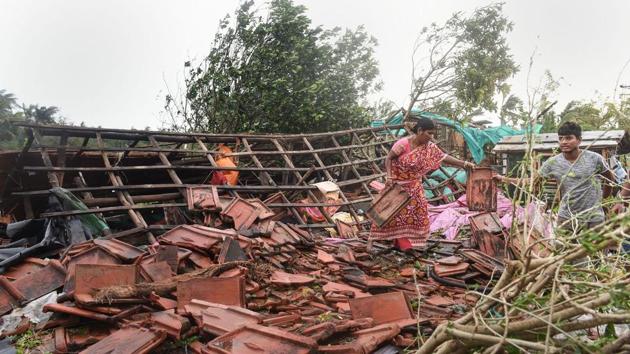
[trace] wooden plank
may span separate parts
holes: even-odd
[[[131,207],[135,206],[133,199],[127,191],[116,190],[116,194],[122,206],[127,208],[128,214],[133,223],[138,227],[146,228],[148,226],[142,215]],[[121,180],[110,170],[107,174],[110,180],[111,186],[122,186],[123,184]],[[105,152],[101,150],[101,157],[106,168],[112,168],[109,158]],[[98,147],[104,147],[104,143],[100,133],[96,133],[96,139]],[[155,238],[150,232],[147,234],[152,243],[157,241]]]
[[[362,186],[364,190],[370,198],[370,199],[374,199],[373,198],[371,191],[367,185],[366,183],[361,183]],[[354,173],[355,177],[360,179],[362,177],[361,175],[354,165],[350,165],[351,169]],[[351,161],[345,150],[342,150],[342,156],[347,162]],[[337,139],[333,136],[331,138],[335,146],[340,146],[340,145]]]
[[[34,142],[40,147],[40,151],[44,165],[49,168],[53,167],[53,165],[49,155],[45,148],[41,147],[42,143],[42,137],[37,129],[33,129]],[[49,183],[53,188],[61,186],[58,177],[56,173],[52,172],[47,172]]]
[[[365,148],[367,145],[362,144],[360,137],[355,133],[352,133],[353,137],[360,143],[361,143],[359,146],[361,146],[361,151],[364,153],[366,158],[370,157],[369,156],[369,153]],[[372,166],[376,172],[381,173],[383,172],[377,164],[373,161],[372,162]]]
[[[315,150],[307,138],[303,136],[303,141],[306,146],[312,151],[313,156],[318,163],[322,167],[326,167],[326,166],[321,159],[318,154],[319,153],[314,152]],[[360,219],[356,211],[353,207],[348,208],[356,223],[360,221]],[[329,181],[333,181],[334,179],[327,169],[323,169],[324,173],[329,180]],[[343,192],[340,187],[339,193],[340,191],[340,196],[343,202],[348,202],[348,200]]]
[[[61,135],[60,140],[60,147],[58,151],[57,152],[57,166],[62,168],[66,166],[66,153],[68,137],[65,133],[64,135]],[[57,174],[60,186],[63,186],[64,172],[58,172]]]
[[[284,154],[285,150],[282,146],[276,139],[272,139],[273,143],[276,147],[282,154],[282,156],[285,162],[289,167],[294,169],[293,173],[298,181],[303,181],[300,183],[305,183],[303,176],[296,170],[294,165],[292,161],[288,155]],[[318,209],[325,218],[329,223],[334,224],[334,222],[331,217],[323,207],[318,207]],[[307,190],[307,194],[310,199],[314,201],[319,201],[316,195],[311,190]]]
[[[217,164],[211,152],[207,147],[200,137],[195,137],[194,139],[195,141],[200,147],[204,152],[207,159],[210,163],[213,169],[220,169]],[[233,197],[239,197],[238,193],[234,190],[229,190],[229,194]]]
[[[43,218],[52,217],[60,217],[67,216],[91,214],[112,212],[130,210],[153,209],[159,209],[169,207],[182,207],[187,206],[187,203],[160,203],[162,204],[131,205],[96,208],[82,210],[78,210],[43,213],[39,216]],[[273,203],[269,204],[269,208],[285,208],[309,206],[310,207],[339,206],[347,206],[370,201],[370,198],[364,198],[353,201],[338,203]]]
[[[262,178],[259,177],[259,179],[263,185],[270,184],[273,186],[277,186],[276,182],[273,179],[268,172],[265,171],[261,173]],[[298,220],[299,224],[305,224],[305,222],[300,214],[295,207],[291,206],[289,210],[297,220]],[[259,168],[264,168],[264,167],[256,155],[252,155],[251,158],[255,165]],[[243,144],[248,152],[253,152],[247,138],[242,138],[241,140]]]
[[[158,141],[167,141],[178,142],[182,141],[193,142],[195,137],[203,138],[209,141],[216,142],[227,139],[233,139],[245,137],[252,141],[256,140],[269,141],[269,139],[293,140],[301,140],[304,136],[312,138],[327,137],[334,135],[340,136],[352,132],[362,133],[370,131],[397,130],[403,128],[404,124],[389,125],[385,125],[378,127],[370,127],[354,129],[350,129],[342,131],[306,134],[269,134],[265,135],[257,134],[219,134],[197,133],[186,133],[155,131],[141,131],[120,129],[102,128],[95,128],[75,126],[65,126],[43,125],[27,123],[16,123],[17,126],[36,128],[41,128],[43,133],[50,136],[57,136],[63,133],[67,133],[71,137],[95,137],[97,133],[101,133],[101,138],[114,139],[125,139],[132,140],[137,138],[146,140],[147,135],[154,135]]]

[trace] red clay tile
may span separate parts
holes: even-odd
[[[167,262],[161,260],[161,262],[145,264],[140,264],[139,267],[140,274],[149,282],[156,282],[170,278],[175,275]]]
[[[97,343],[80,352],[80,354],[147,354],[160,345],[166,338],[166,333],[161,331],[156,331],[140,327],[130,326],[118,330],[103,339]]]
[[[285,285],[302,285],[309,284],[315,281],[315,279],[311,277],[303,275],[287,273],[282,271],[277,270],[273,272],[270,280],[272,284]]]
[[[217,261],[220,264],[227,262],[236,261],[244,261],[248,260],[248,257],[240,246],[238,241],[237,241],[232,238],[226,238],[224,241],[219,255]]]
[[[204,353],[224,353],[245,354],[276,353],[306,354],[312,352],[317,345],[315,341],[311,338],[298,335],[279,329],[250,324],[241,327],[233,331],[219,337],[209,342],[206,348],[204,348]]]
[[[174,273],[177,273],[181,259],[179,256],[179,247],[172,245],[158,245],[156,252],[155,261],[158,262],[165,261],[169,266]],[[189,251],[190,255],[189,253],[188,258],[193,252]]]
[[[296,313],[292,313],[290,314],[286,314],[273,316],[265,319],[261,322],[265,325],[276,326],[283,326],[290,323],[294,323],[300,320],[300,315]]]
[[[64,288],[64,292],[68,294],[73,294],[75,287],[75,270],[77,264],[104,264],[115,265],[121,263],[120,259],[101,248],[92,246],[88,249],[85,249],[81,252],[67,258],[67,262],[65,264],[67,271]]]
[[[335,262],[335,261],[334,257],[330,254],[322,250],[318,250],[317,256],[319,261],[325,264],[331,263]]]
[[[105,315],[101,313],[92,311],[89,310],[61,304],[52,303],[44,305],[43,312],[49,312],[62,313],[74,316],[105,322],[113,322],[114,320],[111,316]]]
[[[108,265],[86,264],[76,264],[76,287],[74,296],[77,303],[88,304],[96,302],[93,296],[97,290],[111,286],[136,284],[136,267],[132,265]],[[113,300],[116,302],[132,302],[125,299],[121,300]]]
[[[48,260],[45,266],[12,282],[0,275],[0,314],[4,314],[21,305],[36,299],[61,287],[64,283],[66,275],[65,269],[58,260]]]
[[[451,256],[442,258],[436,260],[437,263],[445,265],[456,265],[462,262],[463,261],[461,257],[455,256]]]
[[[177,289],[178,313],[184,313],[186,305],[194,299],[227,305],[231,305],[245,307],[245,292],[244,277],[240,277],[224,278],[212,277],[191,279],[186,281],[178,282]]]
[[[8,270],[3,273],[3,276],[12,281],[28,275],[44,267],[47,263],[47,261],[42,259],[29,257],[21,261],[20,263],[10,267]]]
[[[264,236],[270,236],[275,228],[276,224],[276,221],[272,218],[268,218],[258,222],[256,225],[260,234]]]
[[[259,210],[258,214],[258,218],[261,220],[274,217],[276,214],[259,199],[248,199],[248,201],[252,204]]]
[[[190,262],[191,262],[196,266],[203,269],[208,268],[215,264],[207,255],[197,251],[192,251],[189,257]]]
[[[169,299],[170,298],[161,297],[154,293],[153,293],[149,295],[149,298],[153,305],[163,310],[169,310],[177,308],[177,301]]]
[[[209,251],[214,246],[222,242],[224,237],[229,236],[235,237],[237,235],[235,231],[215,229],[214,228],[202,227],[198,225],[181,225],[172,229],[165,233],[160,237],[160,241],[170,244],[191,249],[197,249],[201,251]]]
[[[325,292],[333,291],[350,292],[354,294],[354,297],[358,298],[363,297],[367,297],[371,295],[365,292],[364,292],[359,289],[345,284],[333,282],[327,282],[322,288]]]
[[[436,264],[434,268],[435,273],[440,277],[444,277],[466,273],[470,265],[469,263],[464,262],[454,265],[450,265]]]
[[[351,335],[356,339],[352,342],[347,344],[337,345],[321,345],[317,348],[320,353],[333,354],[366,354],[371,353],[379,347],[383,343],[394,338],[394,337],[400,333],[400,327],[394,323],[390,323],[355,332]]]
[[[387,223],[392,217],[398,213],[398,211],[405,207],[410,200],[408,193],[398,184],[394,184],[394,185],[383,190],[373,202],[371,207],[367,210],[366,215],[380,227]]]
[[[434,295],[424,300],[425,303],[434,306],[449,306],[454,304],[454,302],[450,299],[438,295]]]
[[[469,172],[468,174],[466,186],[466,199],[469,210],[474,211],[497,211],[497,188],[496,183],[493,178],[493,172],[491,168],[487,167],[478,167]]]
[[[262,322],[263,316],[257,313],[240,307],[223,305],[214,303],[207,303],[208,307],[201,311],[201,326],[204,331],[213,335],[219,336],[237,329],[241,326],[247,324],[258,324]]]
[[[85,326],[77,328],[71,328],[59,327],[55,329],[54,334],[55,349],[57,353],[64,353],[75,352],[82,348],[95,343],[101,340],[111,334],[109,327],[104,326],[90,325],[89,327]]]
[[[282,239],[291,244],[297,244],[301,242],[301,237],[305,237],[304,235],[305,231],[294,227],[292,225],[277,221],[274,229],[274,233],[272,235],[272,239],[276,233],[283,235]],[[280,242],[279,242],[279,244],[285,244]]]
[[[241,198],[234,198],[230,204],[221,212],[221,215],[229,216],[233,221],[235,230],[248,229],[254,222],[258,217],[261,211],[257,206]]]
[[[413,277],[414,272],[415,268],[411,267],[408,267],[401,269],[399,274],[404,277]]]
[[[471,229],[472,233],[471,242],[472,247],[479,249],[482,252],[490,256],[498,258],[505,258],[507,250],[506,245],[507,234],[504,232],[502,224],[496,213],[482,213],[471,217],[470,216]]]
[[[170,310],[166,311],[156,312],[151,313],[150,319],[154,326],[160,329],[165,331],[168,335],[177,340],[181,339],[182,335],[190,329],[190,321],[186,318],[176,314],[174,310]]]
[[[504,268],[503,262],[484,253],[474,249],[464,249],[460,251],[463,256],[473,262],[472,267],[476,269],[483,274],[489,277],[494,273],[498,272],[502,272]]]
[[[348,239],[357,237],[357,234],[353,226],[340,220],[335,220],[336,227],[339,233],[339,237],[342,238]]]
[[[217,210],[221,208],[221,205],[218,194],[216,186],[203,186],[201,187],[190,187],[186,188],[187,204],[189,210]]]
[[[351,309],[353,319],[366,318],[372,318],[376,324],[381,324],[406,319],[411,319],[414,317],[409,303],[403,292],[390,292],[387,293],[349,300],[349,304]]]
[[[116,239],[97,239],[93,240],[94,244],[99,247],[103,248],[111,254],[116,256],[125,262],[131,263],[141,256],[145,254],[145,252],[138,248],[129,244]]]

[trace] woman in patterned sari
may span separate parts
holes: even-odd
[[[432,140],[435,133],[435,124],[429,118],[421,118],[412,129],[413,135],[398,140],[393,146],[385,160],[385,165],[387,173],[387,186],[396,183],[402,186],[411,197],[409,204],[390,220],[380,228],[373,224],[371,230],[371,240],[393,240],[396,247],[404,251],[413,247],[424,247],[429,234],[428,202],[425,197],[422,182],[422,177],[440,166],[442,162],[464,168],[474,168],[475,164],[465,161],[459,160],[444,153]]]

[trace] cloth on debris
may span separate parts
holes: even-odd
[[[310,220],[313,222],[324,222],[327,220],[318,207],[313,207],[306,206],[304,207],[299,207],[298,209],[306,219]],[[339,210],[340,206],[336,205],[322,207],[328,215],[333,215]],[[299,203],[308,204],[313,203],[310,198],[306,198],[299,201]],[[326,201],[326,203],[336,203],[338,200],[331,199]]]
[[[331,216],[332,221],[336,221],[338,220],[343,222],[347,224],[353,224],[354,220],[351,214],[347,212],[336,212],[335,214]],[[325,230],[329,233],[331,237],[336,237],[338,236],[337,231],[335,228],[326,228]],[[364,219],[364,217],[359,215],[359,221],[365,220]],[[353,229],[357,232],[359,231],[357,227],[353,225]]]
[[[57,303],[57,292],[52,292],[29,303],[23,307],[16,308],[10,313],[1,317],[0,331],[0,335],[15,330],[20,324],[24,318],[28,318],[31,323],[37,324],[46,321],[51,317],[52,313],[48,312],[43,312],[44,305],[52,303]]]
[[[74,194],[63,188],[57,187],[50,190],[61,202],[63,210],[88,210],[89,208],[79,199]],[[102,234],[105,230],[109,229],[109,227],[104,220],[95,214],[86,214],[82,215],[77,215],[83,225],[88,228],[93,235],[97,235]]]
[[[462,195],[458,200],[452,203],[436,206],[429,206],[430,233],[442,231],[446,239],[453,240],[456,236],[462,226],[469,224],[469,217],[480,213],[475,211],[469,211],[466,202],[466,195]],[[501,193],[498,193],[497,200],[497,213],[500,218],[511,213],[513,206],[513,202]],[[508,229],[511,225],[511,219],[509,225],[503,224]]]
[[[11,224],[6,228],[11,231],[15,239],[21,234],[28,240],[23,247],[14,247],[10,249],[4,249],[0,257],[0,274],[9,266],[16,263],[25,258],[40,253],[53,252],[58,249],[89,240],[105,232],[108,227],[106,223],[95,214],[48,218],[41,221],[21,222],[18,228]],[[88,208],[71,193],[62,188],[52,188],[48,200],[47,212],[57,212],[69,210],[84,210]],[[29,231],[19,231],[19,227],[25,228]],[[34,230],[31,225],[37,225]]]
[[[528,130],[517,130],[507,126],[503,126],[481,129],[470,127],[465,127],[460,123],[445,117],[432,113],[419,110],[414,108],[410,111],[414,116],[428,118],[451,127],[461,134],[464,138],[473,158],[476,163],[480,163],[485,157],[484,146],[488,144],[493,145],[500,141],[503,137],[517,135],[524,135]],[[404,116],[403,111],[388,120],[388,124],[393,125],[402,124]],[[385,124],[384,120],[379,119],[372,122],[371,126],[375,128]],[[406,130],[402,129],[392,133],[398,136],[406,134]],[[534,127],[533,132],[538,134],[543,126],[539,124]],[[382,134],[388,133],[383,130]]]
[[[553,237],[553,223],[550,216],[544,212],[544,204],[532,202],[524,207],[514,206],[512,201],[506,197],[502,193],[498,193],[497,200],[497,213],[504,228],[511,229],[514,218],[519,223],[526,223],[527,227],[540,235],[546,235],[546,237]],[[469,211],[466,202],[466,195],[463,195],[455,202],[443,205],[429,207],[430,229],[432,233],[441,231],[446,239],[453,240],[457,235],[461,227],[470,224],[469,217],[479,213],[474,211]]]
[[[448,179],[453,176],[456,181],[462,184],[466,184],[467,176],[466,171],[456,167],[451,167],[445,166],[440,169],[436,170],[429,175],[429,178],[436,180],[440,182],[444,181]]]
[[[429,234],[428,204],[422,184],[422,177],[431,171],[437,169],[446,155],[437,145],[431,142],[417,147],[411,151],[409,139],[403,138],[392,147],[393,151],[397,153],[398,157],[392,161],[391,171],[394,182],[400,184],[409,195],[411,199],[409,203],[399,211],[397,215],[380,228],[373,224],[371,228],[371,237],[380,240],[390,240],[407,237],[414,246],[424,246]]]
[[[223,144],[219,144],[218,150],[219,154],[217,159],[215,161],[218,167],[238,167],[233,156],[225,156],[234,152],[231,148]],[[239,171],[231,170],[225,170],[220,172],[225,178],[225,179],[229,185],[237,185],[238,183]]]

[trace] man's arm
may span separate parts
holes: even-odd
[[[504,183],[512,184],[518,186],[525,186],[529,184],[531,180],[530,178],[513,178],[504,176],[497,174],[498,175],[494,176],[495,180],[499,182]],[[536,180],[540,176],[536,176],[535,175],[534,180]]]
[[[607,198],[611,196],[612,194],[612,186],[611,184],[615,182],[616,179],[613,173],[610,169],[606,169],[602,174],[605,180],[604,179],[603,192],[603,198]],[[625,187],[625,182],[624,185]]]
[[[624,212],[625,208],[630,202],[630,181],[626,180],[623,184],[620,191],[618,196],[620,197],[621,201],[621,202],[613,206],[612,211],[613,213],[618,214]]]

